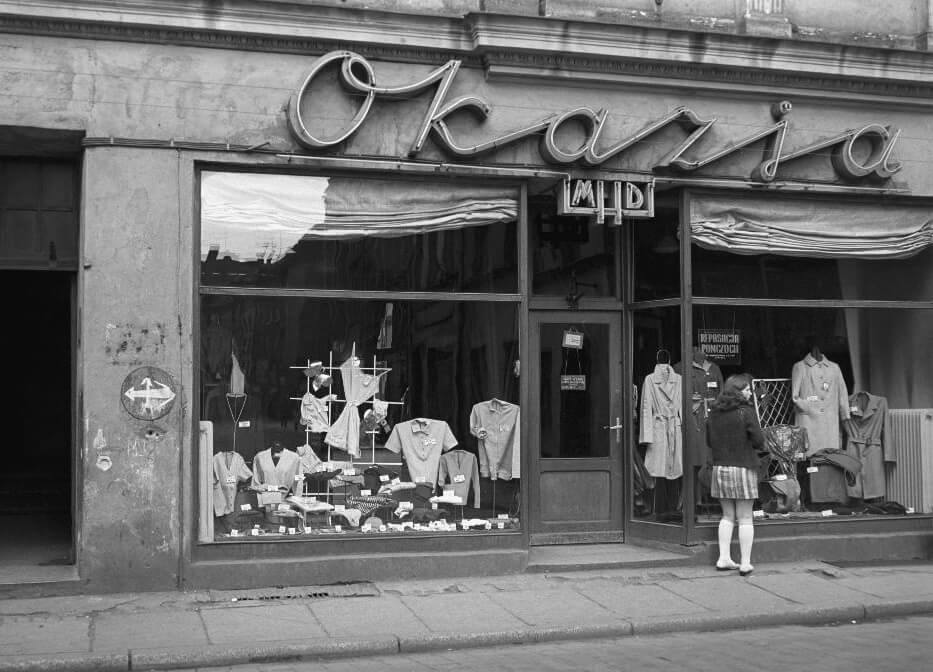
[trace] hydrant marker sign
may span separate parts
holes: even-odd
[[[718,364],[741,365],[741,331],[734,329],[698,329],[698,345],[710,360]]]

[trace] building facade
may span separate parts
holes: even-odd
[[[19,580],[94,591],[278,585],[522,570],[534,545],[604,543],[694,545],[714,542],[718,508],[709,492],[708,407],[729,374],[747,372],[754,378],[755,408],[768,437],[756,510],[761,558],[926,558],[933,533],[933,385],[919,366],[933,341],[933,176],[931,172],[929,10],[917,3],[823,16],[793,2],[516,3],[372,5],[233,1],[196,3],[0,3],[6,103],[0,111],[3,188],[0,252],[16,325],[9,339],[17,375],[28,384],[6,392],[14,429],[2,516]],[[27,447],[31,456],[13,461],[12,445]]]

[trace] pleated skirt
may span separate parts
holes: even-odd
[[[758,471],[744,467],[730,466],[713,466],[711,482],[711,497],[722,499],[756,499],[758,495]]]

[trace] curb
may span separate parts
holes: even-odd
[[[691,614],[682,616],[623,620],[613,623],[593,625],[561,626],[473,633],[431,634],[412,636],[383,635],[364,639],[335,638],[283,641],[245,647],[232,647],[224,645],[169,647],[133,649],[121,654],[73,654],[0,657],[0,672],[119,672],[229,666],[263,663],[305,661],[508,645],[604,638],[762,628],[784,625],[818,625],[851,620],[862,621],[933,613],[933,599],[902,602],[883,602],[865,605],[847,605],[798,608],[779,612],[750,612],[739,614]]]

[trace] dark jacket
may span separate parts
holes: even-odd
[[[752,407],[746,403],[727,399],[713,405],[709,416],[707,428],[707,442],[711,450],[714,466],[739,466],[758,470],[759,460],[756,450],[763,449],[764,441],[759,423]]]

